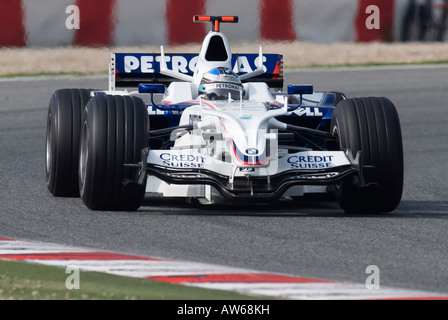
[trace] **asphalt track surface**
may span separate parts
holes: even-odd
[[[405,182],[402,202],[395,212],[382,215],[345,215],[336,203],[324,201],[297,202],[287,201],[268,206],[232,207],[228,206],[194,207],[180,201],[145,200],[145,206],[136,212],[96,212],[88,210],[79,198],[53,198],[47,190],[45,183],[45,132],[47,108],[51,94],[58,88],[107,88],[106,77],[81,77],[2,79],[0,85],[0,236],[45,241],[143,255],[210,263],[315,278],[366,283],[366,266],[373,265],[380,267],[380,285],[448,293],[448,176],[447,172],[448,152],[448,65],[430,66],[317,70],[285,70],[286,83],[313,83],[316,90],[343,91],[348,97],[367,96],[387,96],[397,105],[401,121],[405,154]]]

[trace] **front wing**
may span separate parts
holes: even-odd
[[[266,166],[245,166],[219,160],[207,155],[190,150],[151,150],[147,149],[141,157],[146,159],[146,165],[144,170],[147,174],[160,180],[169,185],[187,185],[196,186],[203,185],[215,187],[223,197],[230,200],[245,199],[245,200],[268,199],[272,200],[280,198],[289,188],[299,185],[323,186],[337,183],[348,176],[359,173],[360,153],[356,158],[352,157],[350,152],[338,151],[303,151],[270,160]],[[191,191],[185,191],[184,197],[191,195]]]

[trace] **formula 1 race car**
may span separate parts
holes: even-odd
[[[116,53],[111,55],[108,90],[78,89],[60,89],[53,94],[49,106],[46,141],[46,177],[48,190],[55,196],[80,196],[87,207],[94,210],[138,210],[146,196],[150,204],[150,196],[181,197],[201,203],[264,203],[286,198],[300,200],[310,195],[319,196],[333,195],[346,213],[380,213],[393,211],[401,201],[403,185],[403,151],[400,124],[396,109],[392,102],[385,97],[347,98],[341,92],[315,92],[312,85],[291,85],[283,92],[283,54],[263,54],[261,47],[258,54],[232,54],[226,36],[220,32],[220,23],[238,23],[238,17],[211,16],[194,16],[194,22],[210,22],[213,28],[205,37],[199,55],[185,54],[165,54],[162,45],[160,54],[138,54]],[[139,88],[135,92],[117,88]]]

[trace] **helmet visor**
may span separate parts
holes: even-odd
[[[201,94],[206,94],[209,99],[214,100],[224,100],[228,99],[230,94],[231,99],[235,100],[239,100],[241,96],[242,92],[242,85],[238,84],[231,83],[215,82],[217,83],[201,84]]]

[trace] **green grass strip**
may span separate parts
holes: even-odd
[[[137,278],[117,276],[104,273],[83,271],[79,272],[80,289],[67,289],[66,281],[73,273],[66,273],[65,268],[23,262],[0,260],[0,300],[253,300],[266,298],[239,294],[234,292],[226,291],[205,289]]]

